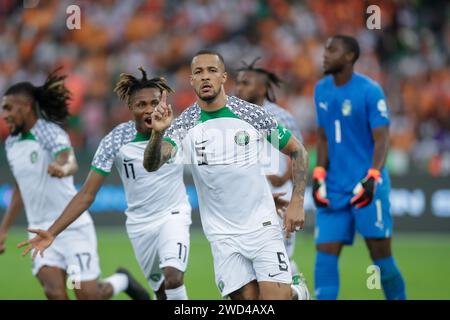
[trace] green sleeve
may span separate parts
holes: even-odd
[[[107,172],[96,167],[92,165],[91,165],[90,169],[104,176],[108,176],[109,174],[109,172]]]
[[[280,124],[278,124],[276,128],[276,129],[270,131],[270,133],[267,137],[267,140],[275,147],[279,150],[281,150],[285,147],[292,135],[292,133],[287,129]]]

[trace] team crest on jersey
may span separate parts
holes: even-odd
[[[240,146],[244,146],[248,144],[250,141],[250,135],[245,131],[238,131],[235,135],[234,139],[236,144]]]
[[[32,151],[30,155],[30,160],[32,164],[36,163],[37,159],[38,159],[38,155],[37,151]]]
[[[377,107],[382,116],[388,118],[388,111],[386,103],[384,99],[380,99],[377,104]]]
[[[350,116],[352,108],[351,101],[347,99],[345,99],[342,105],[342,114],[345,116]]]
[[[219,288],[220,292],[224,292],[223,291],[225,285],[223,281],[221,279],[218,283],[218,290]]]
[[[161,278],[161,274],[152,274],[151,276],[150,274],[150,279],[156,282],[160,280]]]

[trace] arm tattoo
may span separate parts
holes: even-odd
[[[146,170],[150,172],[158,170],[166,161],[170,159],[173,146],[168,142],[162,140],[163,132],[155,132],[153,131],[144,152],[144,160],[143,165]]]
[[[308,159],[307,152],[305,148],[300,144],[299,149],[294,151],[289,154],[292,160],[293,184],[294,184],[293,191],[293,196],[298,196],[303,203],[307,181]]]

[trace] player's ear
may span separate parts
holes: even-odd
[[[346,62],[351,63],[353,64],[354,54],[354,53],[349,51],[347,52],[346,52],[344,56],[346,61]]]
[[[222,74],[222,84],[224,84],[227,80],[227,76],[228,76],[226,71],[225,70]]]
[[[193,75],[191,74],[189,78],[190,84],[193,88],[194,85],[193,80]]]

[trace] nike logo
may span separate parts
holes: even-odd
[[[135,160],[133,159],[124,159],[123,161],[127,163],[128,162]]]
[[[200,145],[207,142],[209,140],[205,140],[200,142],[195,141],[195,145]]]
[[[269,273],[268,276],[270,277],[274,277],[281,274],[283,272],[278,272],[280,273],[273,274]]]
[[[164,261],[173,260],[174,259],[178,259],[174,257],[168,257],[170,258],[165,258]]]

